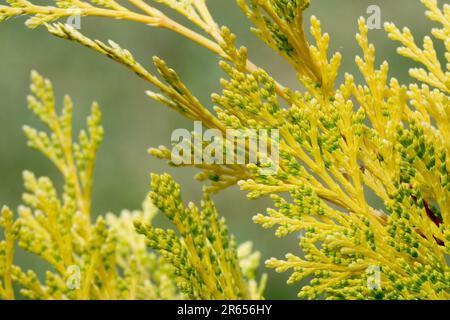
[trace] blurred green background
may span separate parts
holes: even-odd
[[[94,213],[119,212],[123,208],[138,208],[149,189],[149,172],[169,172],[182,184],[184,199],[199,201],[201,193],[201,184],[192,178],[196,170],[171,168],[164,162],[149,156],[146,151],[150,147],[169,145],[171,132],[177,128],[194,128],[191,123],[178,114],[150,100],[144,95],[144,91],[151,88],[146,83],[119,65],[98,54],[76,44],[50,36],[43,28],[28,30],[24,25],[25,17],[20,17],[0,24],[0,205],[6,204],[15,209],[20,204],[23,188],[21,174],[25,168],[39,175],[46,175],[60,183],[60,178],[55,170],[43,156],[27,148],[21,128],[24,124],[40,127],[38,122],[26,107],[30,70],[35,69],[53,81],[59,102],[64,93],[69,93],[75,102],[75,126],[77,130],[82,127],[92,101],[97,100],[102,107],[106,137],[99,154],[95,176]],[[151,57],[156,55],[165,59],[170,66],[177,70],[184,81],[205,105],[211,106],[209,98],[211,93],[220,91],[219,80],[223,75],[217,65],[218,58],[204,49],[171,32],[133,23],[94,18],[82,18],[82,32],[89,37],[104,40],[111,39],[133,52],[138,61],[152,70]],[[344,57],[340,76],[349,71],[360,79],[353,59],[359,52],[355,39],[358,16],[366,16],[367,7],[373,4],[380,5],[382,12],[382,21],[393,21],[400,27],[408,25],[419,40],[429,32],[431,24],[424,17],[424,10],[419,0],[314,0],[306,15],[315,14],[322,22],[323,30],[331,34],[332,51],[340,51]],[[272,257],[281,257],[288,252],[298,253],[295,238],[277,239],[271,231],[265,231],[252,223],[251,216],[272,205],[269,200],[248,201],[236,187],[214,197],[220,212],[226,216],[231,230],[240,242],[252,239],[256,248],[262,252],[262,260]],[[233,0],[209,0],[212,11],[220,24],[229,26],[238,36],[238,44],[248,46],[252,61],[270,72],[279,81],[294,88],[298,87],[295,76],[287,64],[256,38],[249,30],[250,25]],[[397,45],[389,40],[383,30],[371,30],[370,39],[376,45],[378,63],[385,59],[390,62],[391,74],[404,83],[410,83],[406,70],[414,64],[397,55],[395,49]],[[299,285],[288,287],[285,283],[289,274],[280,274],[262,269],[270,274],[266,297],[274,299],[294,299]],[[19,264],[42,270],[43,266],[33,257],[21,254]],[[165,226],[166,222],[161,216],[156,222]]]

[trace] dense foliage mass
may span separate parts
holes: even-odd
[[[252,199],[269,195],[276,207],[254,217],[254,221],[265,228],[275,227],[279,237],[302,232],[299,253],[288,253],[284,259],[270,258],[265,264],[279,272],[291,271],[290,284],[305,280],[310,283],[301,287],[299,297],[313,299],[448,299],[450,295],[450,102],[450,5],[440,9],[436,0],[423,0],[428,18],[439,24],[419,47],[407,27],[401,31],[389,23],[384,26],[390,38],[401,43],[399,54],[423,65],[409,72],[418,83],[406,86],[388,75],[388,62],[375,66],[375,48],[368,40],[368,27],[361,17],[356,39],[363,53],[355,60],[366,83],[358,84],[350,74],[345,74],[343,83],[337,83],[341,59],[340,53],[329,54],[329,35],[322,32],[319,20],[313,16],[310,20],[310,31],[315,43],[309,43],[304,30],[304,14],[310,0],[238,0],[238,4],[255,26],[254,31],[265,43],[279,53],[296,71],[302,90],[287,88],[249,60],[246,47],[236,48],[235,37],[228,28],[217,26],[204,0],[161,0],[157,1],[187,18],[203,32],[185,27],[143,0],[128,0],[135,10],[110,0],[88,2],[76,0],[57,1],[55,6],[44,6],[23,0],[9,0],[7,6],[0,6],[0,21],[19,15],[29,15],[26,25],[31,28],[43,25],[55,36],[77,42],[114,60],[159,89],[160,93],[148,92],[148,96],[206,126],[224,132],[228,129],[278,129],[280,133],[280,159],[278,171],[273,175],[263,174],[264,165],[194,164],[201,171],[196,177],[201,181],[209,181],[200,210],[193,203],[185,206],[181,200],[179,186],[167,175],[153,176],[151,194],[142,211],[91,220],[91,189],[95,155],[103,136],[98,106],[94,103],[87,130],[80,133],[78,142],[73,142],[71,124],[72,102],[66,97],[61,114],[56,114],[51,84],[34,72],[29,108],[49,127],[50,133],[24,127],[30,146],[38,150],[52,161],[64,177],[64,190],[60,197],[48,178],[37,178],[28,171],[24,175],[26,194],[17,220],[5,206],[0,223],[6,235],[0,245],[0,298],[14,298],[13,282],[20,285],[24,296],[31,298],[110,299],[115,298],[148,299],[174,298],[211,299],[262,298],[265,277],[258,283],[255,276],[259,256],[248,243],[238,247],[208,195],[237,184]],[[161,77],[153,75],[134,59],[132,54],[115,43],[90,39],[74,28],[56,21],[74,14],[74,7],[80,16],[96,16],[128,20],[173,30],[222,57],[221,66],[227,77],[221,81],[223,92],[212,95],[212,108],[201,104],[173,70],[157,57],[153,61]],[[51,267],[43,284],[32,270],[26,272],[14,264],[15,243],[48,262]],[[160,209],[174,225],[177,231],[157,229],[150,223],[155,211],[153,205]],[[170,148],[150,149],[152,155],[171,161]],[[434,47],[436,40],[445,46],[444,64]],[[80,276],[75,290],[66,284],[73,280],[73,266]],[[157,252],[148,253],[144,243]],[[378,199],[369,203],[369,195]]]

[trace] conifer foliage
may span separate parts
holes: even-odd
[[[358,21],[359,31],[355,38],[362,52],[355,60],[365,82],[357,84],[353,75],[346,73],[342,84],[337,81],[342,57],[340,53],[329,53],[329,35],[323,32],[319,19],[311,15],[309,31],[314,43],[309,43],[304,26],[309,0],[238,0],[238,5],[253,24],[255,34],[287,61],[296,73],[301,89],[286,87],[248,59],[247,48],[235,46],[235,36],[227,27],[219,26],[212,17],[205,0],[161,0],[157,2],[187,18],[193,24],[185,26],[151,4],[155,1],[130,0],[126,7],[114,0],[91,1],[65,0],[46,6],[24,0],[8,0],[6,5],[0,5],[0,21],[26,14],[29,29],[42,26],[55,36],[76,42],[119,63],[152,85],[158,92],[146,92],[149,97],[212,129],[277,129],[280,133],[280,158],[278,171],[272,175],[264,174],[265,165],[193,164],[200,171],[196,178],[205,182],[205,194],[200,209],[191,203],[184,205],[179,186],[166,174],[152,176],[152,191],[142,210],[92,219],[91,204],[92,177],[96,154],[103,136],[98,105],[94,103],[84,131],[73,142],[71,125],[72,101],[66,96],[61,113],[57,113],[51,83],[36,73],[32,73],[32,94],[28,101],[30,108],[48,128],[47,132],[25,127],[28,144],[51,160],[64,178],[64,190],[60,196],[48,178],[39,178],[29,172],[24,173],[25,194],[16,219],[8,207],[3,208],[0,221],[4,236],[0,244],[0,298],[15,298],[14,283],[20,285],[22,295],[29,298],[110,299],[118,298],[139,299],[262,299],[266,276],[258,280],[256,274],[259,256],[248,242],[238,247],[209,196],[236,184],[253,199],[269,195],[275,207],[254,216],[253,221],[265,228],[274,228],[278,238],[300,232],[299,251],[266,261],[266,266],[280,272],[290,272],[289,284],[308,283],[299,287],[299,297],[313,299],[448,299],[450,295],[450,102],[450,5],[440,6],[436,0],[423,0],[427,17],[437,25],[419,46],[407,27],[400,31],[392,22],[384,25],[389,38],[400,43],[399,54],[418,63],[419,67],[409,70],[416,83],[406,86],[390,76],[388,61],[376,66],[375,47],[368,41],[368,28],[363,17]],[[218,55],[226,78],[221,81],[223,92],[212,94],[212,106],[203,105],[162,59],[155,57],[154,63],[159,75],[152,74],[125,49],[112,41],[93,40],[61,21],[73,15],[74,9],[83,17],[92,16],[126,20],[175,31]],[[34,273],[14,264],[15,244],[43,259],[50,267],[43,284]],[[151,225],[157,208],[171,221],[175,229],[163,230]],[[148,151],[173,165],[170,148],[164,146]],[[435,48],[437,41],[445,47],[445,55],[440,58]],[[378,207],[369,203],[368,194],[376,195]]]

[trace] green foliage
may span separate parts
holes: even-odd
[[[99,107],[94,102],[91,115],[87,119],[87,131],[82,130],[79,135],[79,142],[72,142],[72,102],[68,96],[64,96],[64,106],[60,115],[56,112],[53,89],[50,81],[33,72],[31,91],[28,101],[29,107],[49,129],[49,133],[25,126],[24,131],[28,139],[28,145],[44,154],[61,173],[64,179],[63,191],[61,196],[50,179],[46,177],[37,178],[32,172],[24,171],[25,192],[23,196],[24,205],[19,207],[19,217],[14,219],[12,211],[4,207],[1,213],[0,225],[4,231],[4,239],[0,244],[0,297],[4,299],[15,299],[14,283],[21,287],[20,292],[23,297],[34,299],[138,299],[233,298],[242,297],[260,299],[265,285],[258,286],[254,279],[259,262],[259,254],[249,252],[248,243],[237,249],[232,239],[227,237],[225,221],[218,216],[210,199],[204,202],[204,211],[210,220],[200,219],[191,223],[191,228],[205,228],[208,221],[214,229],[195,237],[195,249],[188,241],[189,249],[200,250],[193,252],[185,249],[185,257],[190,263],[180,261],[171,256],[169,248],[164,248],[164,234],[151,240],[153,230],[157,236],[161,231],[150,226],[157,210],[148,197],[144,202],[143,209],[138,211],[123,211],[119,216],[108,214],[92,223],[91,202],[92,178],[96,153],[102,140],[103,132]],[[16,242],[24,250],[41,258],[49,266],[43,283],[38,276],[33,270],[24,271],[13,263]],[[188,289],[185,277],[195,274],[206,275],[210,291],[205,291],[202,285]],[[174,232],[168,232],[171,241],[183,248],[188,235],[183,223],[177,222],[176,226],[184,238],[178,238]],[[151,247],[160,251],[161,255],[147,250],[144,237],[135,232],[134,222],[144,231]],[[154,203],[160,205],[168,191],[161,183],[159,190],[161,197],[152,192]],[[214,275],[205,272],[205,265],[200,260],[208,253],[211,260],[208,265]],[[232,282],[225,275],[229,270],[235,277]],[[231,284],[240,285],[238,292]],[[169,213],[164,206],[159,206],[163,211]],[[164,175],[165,180],[171,179]]]
[[[37,177],[32,173],[27,171],[23,174],[26,191],[23,196],[24,205],[19,207],[19,217],[14,221],[12,212],[6,206],[2,211],[2,226],[5,231],[5,240],[1,243],[0,277],[3,277],[3,288],[0,292],[2,298],[9,299],[16,297],[11,288],[13,281],[21,287],[21,296],[33,299],[63,299],[172,298],[177,296],[175,284],[167,267],[158,257],[147,252],[143,239],[133,232],[132,219],[140,219],[150,222],[156,212],[150,204],[145,205],[145,209],[132,214],[125,212],[119,217],[108,216],[107,219],[100,217],[92,224],[90,211],[92,180],[95,156],[103,136],[103,130],[100,124],[101,115],[97,103],[93,104],[91,115],[87,119],[88,130],[80,132],[78,142],[72,142],[72,112],[73,106],[70,98],[66,95],[61,115],[56,112],[53,90],[51,83],[33,71],[31,93],[28,99],[28,106],[49,129],[49,133],[25,126],[24,131],[28,139],[28,145],[39,151],[51,160],[64,178],[63,192],[60,196],[49,177]],[[36,255],[47,263],[48,269],[43,284],[34,270],[24,271],[13,263],[14,246],[16,242],[26,251]]]
[[[12,280],[22,284],[26,296],[33,298],[116,298],[124,294],[126,298],[181,297],[207,299],[261,298],[264,278],[258,286],[255,280],[256,254],[252,254],[248,245],[238,249],[207,195],[237,184],[251,199],[270,195],[276,207],[254,217],[254,221],[265,228],[276,227],[277,237],[300,232],[299,252],[287,254],[284,260],[272,258],[265,264],[279,272],[292,271],[288,284],[309,281],[299,292],[301,298],[354,299],[448,299],[450,294],[450,171],[450,147],[448,143],[450,116],[450,10],[447,4],[440,10],[437,0],[421,0],[427,9],[427,17],[441,26],[432,30],[434,39],[425,36],[423,48],[417,46],[409,29],[399,30],[389,22],[384,26],[390,38],[401,43],[400,54],[423,65],[409,72],[419,83],[406,86],[390,76],[388,62],[375,66],[375,49],[368,39],[368,28],[361,17],[356,40],[363,54],[355,60],[365,82],[358,85],[351,74],[345,74],[343,83],[336,83],[341,61],[341,53],[329,54],[329,35],[322,32],[320,21],[312,15],[310,30],[314,43],[308,42],[303,26],[308,0],[238,0],[238,4],[255,26],[256,34],[293,66],[303,90],[287,88],[249,60],[246,48],[235,48],[235,37],[228,28],[217,26],[203,0],[180,1],[162,0],[157,2],[181,14],[200,29],[189,29],[142,0],[129,0],[137,12],[109,0],[90,3],[81,1],[57,2],[55,7],[44,7],[25,1],[12,1],[9,6],[0,6],[0,20],[23,14],[31,15],[26,24],[31,28],[43,25],[55,36],[77,42],[114,60],[157,88],[161,93],[147,92],[149,97],[222,134],[228,129],[278,129],[280,134],[280,159],[278,171],[273,175],[264,174],[265,165],[194,164],[201,171],[196,177],[201,181],[209,181],[201,210],[191,204],[185,207],[181,200],[179,187],[166,175],[153,177],[151,199],[179,231],[157,229],[146,221],[136,222],[138,232],[145,235],[147,244],[160,254],[149,263],[143,258],[142,239],[130,232],[129,215],[116,225],[126,225],[128,232],[122,230],[120,239],[110,234],[112,228],[100,217],[94,225],[90,221],[90,198],[94,157],[102,136],[98,108],[94,105],[87,132],[80,134],[80,143],[72,144],[70,127],[71,103],[66,97],[62,115],[55,114],[50,84],[35,74],[30,107],[51,130],[51,135],[26,128],[29,144],[46,155],[62,173],[65,181],[63,196],[59,199],[50,181],[25,174],[27,192],[18,222],[14,222],[9,209],[4,209],[1,222],[6,234],[0,248],[0,274],[3,278],[0,293],[7,298],[13,298]],[[153,60],[161,78],[150,74],[129,52],[115,43],[90,39],[71,27],[55,21],[74,14],[70,4],[83,16],[97,16],[128,20],[175,31],[222,57],[221,66],[227,77],[221,81],[223,92],[212,95],[214,113],[210,112],[183,83],[179,76],[158,57]],[[21,246],[48,261],[56,271],[48,274],[46,284],[41,286],[33,273],[25,274],[11,262],[16,239]],[[66,268],[73,263],[81,265],[82,290],[70,292],[61,284],[67,277]],[[173,165],[170,148],[160,147],[149,152]],[[138,253],[125,249],[129,243],[139,244],[139,258],[124,258]],[[442,59],[435,50],[434,41],[441,41],[446,51]],[[133,287],[144,278],[149,278],[153,289]],[[126,270],[133,279],[123,278],[117,268]],[[368,194],[374,194],[379,205],[369,203]],[[114,247],[120,242],[120,252]]]
[[[265,280],[258,286],[255,280],[256,270],[259,264],[259,252],[251,253],[251,243],[245,243],[238,248],[235,239],[228,234],[228,230],[224,218],[220,218],[214,205],[206,192],[200,210],[191,202],[186,208],[181,200],[180,188],[168,174],[160,176],[152,175],[152,191],[150,195],[152,201],[173,223],[180,234],[180,238],[172,229],[164,230],[136,222],[136,228],[138,232],[146,236],[148,246],[156,250],[175,267],[175,273],[180,279],[178,284],[182,292],[192,299],[261,299]]]

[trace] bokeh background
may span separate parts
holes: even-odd
[[[149,189],[149,172],[169,172],[182,184],[184,199],[199,202],[202,185],[193,179],[196,170],[170,168],[166,163],[147,155],[147,148],[170,144],[170,135],[175,128],[193,129],[192,124],[180,115],[146,98],[144,91],[153,88],[123,67],[98,54],[76,44],[53,37],[42,28],[28,30],[24,25],[25,17],[20,17],[0,24],[0,205],[6,204],[15,209],[20,204],[23,187],[21,174],[26,168],[40,175],[47,175],[60,184],[60,178],[49,162],[36,152],[27,148],[21,128],[24,124],[40,127],[38,122],[26,107],[30,70],[35,69],[53,81],[59,102],[65,93],[70,93],[77,107],[74,112],[76,132],[82,127],[92,101],[98,101],[103,111],[103,122],[106,134],[97,162],[93,207],[94,214],[117,213],[123,208],[138,209]],[[169,65],[178,71],[183,80],[205,105],[211,106],[210,93],[220,92],[219,80],[223,75],[217,64],[218,58],[206,50],[171,32],[133,23],[95,18],[82,18],[82,32],[87,36],[105,41],[111,39],[133,52],[138,61],[152,70],[151,57],[156,55],[165,59]],[[376,4],[382,8],[382,21],[393,21],[400,27],[409,26],[418,39],[429,33],[431,25],[424,17],[424,10],[419,0],[314,0],[305,15],[315,14],[322,22],[323,30],[331,34],[332,51],[340,51],[344,57],[340,77],[347,71],[361,80],[353,59],[359,52],[355,39],[358,16],[365,16],[369,5]],[[288,252],[298,253],[295,238],[277,239],[272,232],[263,230],[252,222],[251,216],[272,205],[268,199],[250,201],[235,187],[214,197],[220,212],[226,216],[231,230],[240,242],[252,240],[256,248],[262,252],[262,261],[273,256],[281,257]],[[210,7],[219,24],[229,26],[238,36],[238,44],[247,46],[252,60],[270,72],[279,81],[294,88],[299,87],[294,74],[288,65],[284,62],[249,31],[250,25],[233,0],[209,0]],[[383,60],[390,61],[390,73],[404,83],[412,82],[406,73],[413,63],[397,55],[395,49],[397,45],[389,40],[383,30],[371,30],[370,39],[376,45],[378,64]],[[278,274],[261,266],[261,270],[270,274],[266,297],[274,299],[295,299],[299,285],[289,287],[285,283],[289,274]],[[44,267],[35,257],[20,253],[18,263],[42,271]],[[155,223],[166,227],[167,222],[161,215]]]

